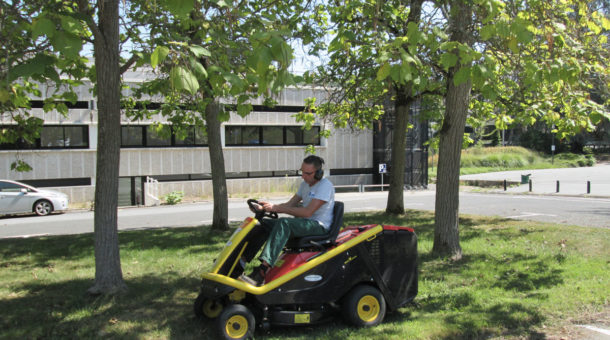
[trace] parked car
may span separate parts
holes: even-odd
[[[0,215],[28,213],[35,213],[40,216],[47,215],[54,211],[58,212],[67,210],[68,206],[68,196],[61,192],[50,190],[38,189],[29,185],[15,181],[7,180],[0,180]]]

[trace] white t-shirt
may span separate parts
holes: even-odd
[[[296,194],[302,199],[304,208],[308,206],[313,198],[326,202],[309,218],[317,221],[327,230],[329,230],[333,218],[334,198],[335,191],[333,185],[327,178],[323,178],[311,187],[306,182],[302,182]]]

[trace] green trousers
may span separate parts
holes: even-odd
[[[307,236],[323,235],[327,233],[323,226],[318,223],[317,221],[303,218],[280,218],[275,220],[271,219],[265,221],[269,224],[273,224],[269,236],[261,254],[260,259],[265,261],[273,266],[277,260],[283,248],[289,239]]]

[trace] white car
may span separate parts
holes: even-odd
[[[60,192],[50,190],[38,189],[23,183],[9,180],[0,180],[0,215],[27,213],[35,213],[40,216],[47,215],[54,211],[65,211],[68,207],[68,196]]]

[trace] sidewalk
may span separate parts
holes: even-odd
[[[460,176],[460,180],[497,181],[503,181],[521,183],[522,175],[528,175],[532,183],[532,189],[531,193],[536,194],[571,195],[603,197],[610,197],[610,164],[607,163],[589,167],[551,169],[507,171]],[[527,184],[521,184],[507,188],[506,192],[511,193],[529,193],[529,183]],[[492,191],[503,191],[502,187]],[[557,192],[557,182],[559,182],[559,192]],[[590,184],[590,192],[588,192],[588,181]]]

